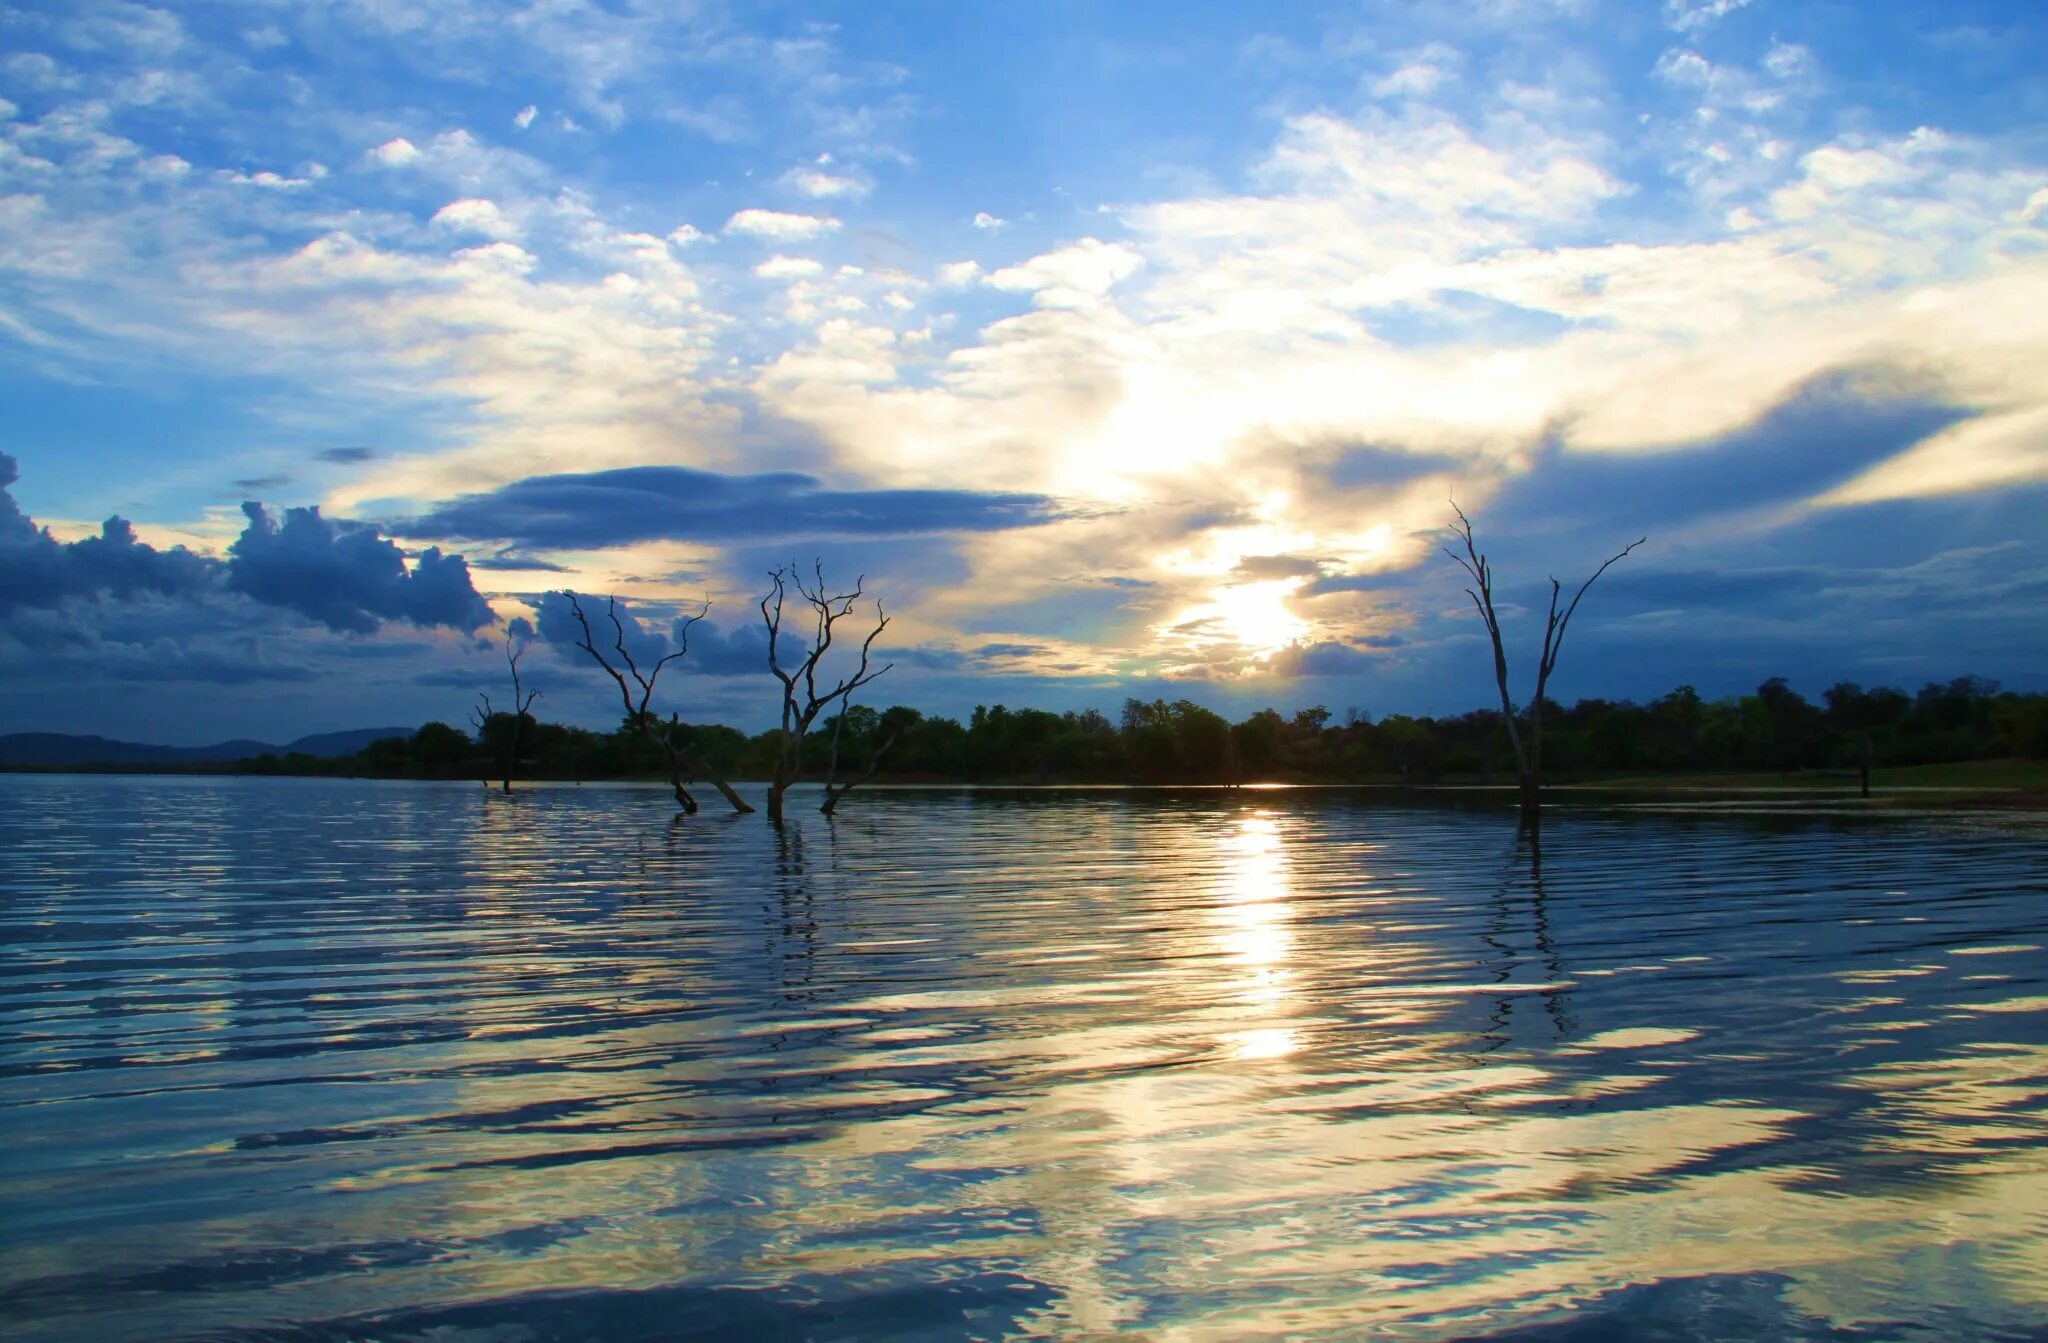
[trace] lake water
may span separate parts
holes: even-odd
[[[799,806],[790,832],[711,811],[682,822],[655,788],[542,786],[509,798],[466,787],[349,781],[0,776],[0,1331],[13,1340],[930,1339],[1131,1335],[1164,1339],[2048,1339],[2048,834],[2034,817],[1780,817],[1562,806],[1546,821],[1539,866],[1498,808],[1412,808],[1331,792],[857,792],[834,823]]]

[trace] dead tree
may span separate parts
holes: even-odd
[[[524,693],[518,665],[527,648],[508,632],[506,644],[506,654],[514,692],[509,739],[505,749],[503,791],[509,795],[512,791],[512,779],[519,759],[525,721],[532,704],[542,693],[537,689]],[[471,721],[476,724],[480,737],[487,737],[490,723],[497,716],[487,693],[479,692],[479,709],[471,712]]]
[[[858,664],[852,675],[820,691],[818,669],[832,646],[837,624],[851,615],[864,593],[864,575],[858,578],[851,592],[830,593],[825,585],[821,564],[814,562],[813,583],[807,586],[795,565],[770,572],[771,588],[759,603],[768,635],[769,668],[782,685],[783,701],[778,751],[768,797],[768,819],[779,825],[783,819],[783,797],[800,772],[803,740],[820,714],[836,702],[843,707],[855,690],[891,669],[892,663],[870,671],[871,646],[890,622],[880,602],[876,601],[876,624],[859,646]],[[792,589],[809,609],[813,623],[812,637],[800,660],[785,668],[781,640],[785,601]],[[828,787],[826,812],[839,800]]]
[[[856,787],[870,780],[878,770],[882,759],[896,739],[901,728],[893,727],[885,733],[870,755],[863,771],[843,784],[837,783],[841,741],[847,719],[854,707],[849,700],[842,704],[841,711],[833,720],[827,769],[824,784],[824,801],[819,810],[826,816],[833,815],[839,802]],[[878,719],[877,730],[882,726]]]
[[[644,674],[629,648],[614,598],[607,598],[607,612],[614,634],[613,647],[619,666],[599,650],[576,593],[564,591],[583,635],[578,644],[618,685],[628,721],[634,724],[638,733],[661,749],[674,797],[685,813],[696,814],[699,805],[683,785],[686,777],[705,776],[738,813],[747,813],[755,810],[724,781],[702,756],[682,742],[679,717],[673,714],[665,725],[648,709],[660,672],[670,663],[686,654],[688,629],[707,614],[709,602],[678,625],[675,650],[663,656]]]
[[[1533,827],[1540,822],[1543,712],[1548,682],[1557,665],[1568,624],[1585,593],[1607,568],[1647,541],[1641,537],[1607,560],[1585,581],[1560,613],[1561,586],[1554,576],[1550,578],[1551,592],[1526,736],[1521,732],[1509,685],[1509,667],[1493,595],[1493,573],[1486,557],[1477,551],[1469,518],[1453,501],[1457,524],[1450,530],[1462,541],[1464,554],[1447,546],[1445,550],[1473,580],[1474,587],[1465,589],[1483,621],[1491,641],[1497,683],[1506,727],[1518,768],[1521,824]]]

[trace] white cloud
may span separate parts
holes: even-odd
[[[826,172],[814,167],[804,166],[791,169],[780,178],[783,184],[793,190],[815,199],[842,198],[860,199],[866,196],[870,189],[866,183],[853,177]]]
[[[1693,32],[1710,26],[1731,13],[1746,7],[1752,0],[1668,0],[1665,7],[1666,21],[1671,27],[1682,32]]]
[[[514,126],[521,130],[526,130],[531,126],[537,115],[537,105],[527,104],[512,118]]]
[[[295,190],[309,186],[309,179],[301,177],[287,177],[271,171],[260,171],[253,174],[246,174],[238,171],[222,170],[215,174],[219,180],[237,185],[244,185],[276,190]]]
[[[814,259],[777,254],[756,266],[753,273],[763,278],[780,279],[806,277],[822,274],[824,266]]]
[[[501,240],[517,237],[521,230],[493,201],[479,198],[464,198],[449,203],[437,211],[430,222],[446,229],[477,233],[490,238]]]
[[[716,238],[699,230],[690,224],[685,223],[675,228],[666,235],[668,241],[682,247],[687,247],[702,243],[715,242]]]
[[[419,150],[409,139],[398,137],[381,144],[368,151],[367,157],[379,164],[388,167],[403,166],[417,161],[422,156]]]
[[[1142,255],[1127,247],[1089,237],[1057,250],[990,274],[985,283],[1000,290],[1034,293],[1039,303],[1049,306],[1067,306],[1106,294],[1113,286],[1132,275],[1146,263]]]
[[[988,231],[995,231],[1006,227],[1008,221],[984,211],[976,213],[971,222],[976,229]]]
[[[1784,42],[1774,39],[1763,60],[1763,66],[1771,74],[1782,79],[1791,79],[1811,72],[1815,67],[1815,59],[1810,49],[1800,44]]]
[[[982,268],[975,260],[963,260],[945,264],[939,268],[938,277],[940,284],[948,288],[964,288],[974,283],[981,276]]]
[[[777,241],[799,241],[814,238],[841,228],[837,218],[786,213],[751,207],[737,212],[726,221],[724,232]]]

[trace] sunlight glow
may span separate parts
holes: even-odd
[[[1306,638],[1310,626],[1287,608],[1286,601],[1302,584],[1302,579],[1292,578],[1223,586],[1213,590],[1209,601],[1182,610],[1160,630],[1162,637],[1200,649],[1234,645],[1255,656],[1264,658]]]

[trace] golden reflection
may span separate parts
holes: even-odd
[[[1234,973],[1225,987],[1229,996],[1266,1016],[1277,1013],[1290,996],[1290,960],[1294,945],[1288,856],[1277,820],[1270,813],[1257,812],[1241,817],[1220,846],[1226,863],[1221,890],[1222,902],[1216,909],[1216,946],[1231,962]],[[1293,1030],[1263,1022],[1231,1032],[1234,1054],[1242,1059],[1277,1058],[1294,1052],[1296,1041]]]

